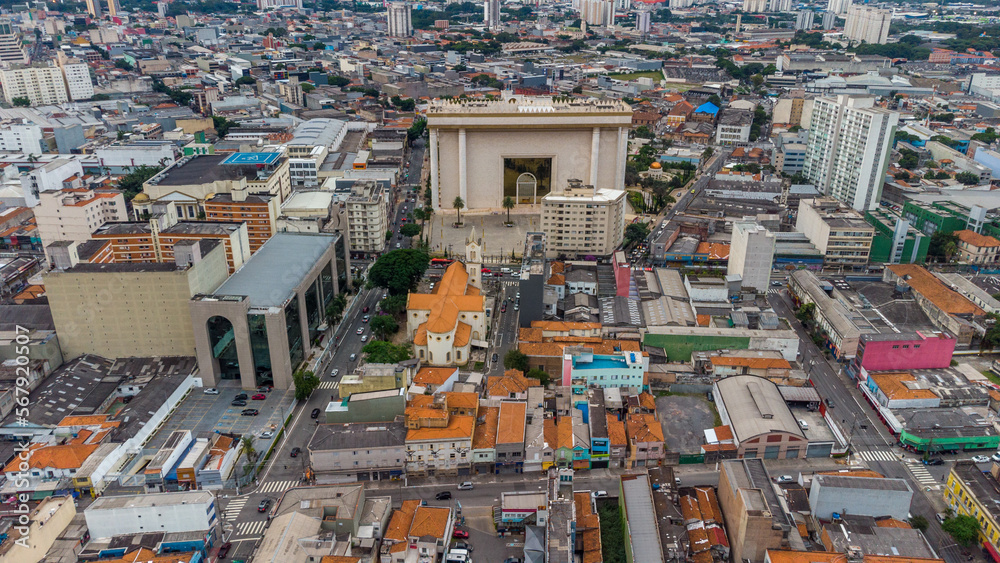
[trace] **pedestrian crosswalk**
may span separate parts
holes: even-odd
[[[519,279],[515,279],[513,280],[503,280],[499,283],[504,286],[513,287],[517,287],[521,284]]]
[[[283,492],[291,488],[298,483],[295,481],[290,480],[288,481],[274,481],[262,483],[256,492],[259,493],[268,493]]]
[[[770,288],[767,293],[773,295],[777,295],[781,293],[782,289],[780,288]]]
[[[222,519],[231,521],[236,519],[249,499],[245,496],[241,497],[236,497],[229,501],[223,514]]]
[[[924,465],[918,461],[915,461],[907,464],[908,469],[916,480],[924,487],[928,487],[936,489],[940,488],[938,481],[932,476]]]
[[[337,389],[339,386],[339,382],[333,381],[324,381],[319,384],[318,389],[322,389],[333,390]]]
[[[266,520],[261,520],[257,521],[243,522],[237,524],[235,533],[232,539],[252,539],[261,537],[263,531],[266,524]]]
[[[864,450],[856,452],[857,456],[866,461],[899,461],[900,459],[897,453],[890,450],[875,449],[873,450]]]

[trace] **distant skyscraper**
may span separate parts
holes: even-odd
[[[792,9],[792,0],[769,0],[768,5],[768,12],[790,12]]]
[[[157,3],[157,9],[159,17],[164,18],[166,16],[168,5],[166,1],[162,1]]]
[[[828,0],[827,11],[832,12],[836,14],[841,15],[845,14],[848,10],[848,9],[852,4],[852,0]]]
[[[765,228],[751,218],[734,222],[731,241],[730,254],[727,266],[727,274],[740,275],[742,279],[742,287],[746,289],[753,289],[760,293],[766,292],[769,284],[775,245],[775,236]]]
[[[694,4],[694,0],[669,0],[669,8],[674,9],[684,9],[689,7]]]
[[[818,98],[814,101],[803,169],[804,175],[822,192],[860,211],[871,210],[878,207],[888,165],[894,132],[899,120],[899,113],[874,106],[874,98],[840,95],[835,98]]]
[[[814,12],[810,10],[801,10],[797,13],[795,29],[798,30],[810,30],[813,28],[814,20]]]
[[[753,13],[766,12],[768,5],[768,0],[743,0],[743,11],[749,13]]]
[[[100,0],[86,0],[87,11],[92,17],[96,18],[100,18],[102,15],[102,10],[100,4]]]
[[[893,11],[860,5],[852,5],[848,11],[844,31],[844,36],[851,41],[863,42],[871,44],[886,44]]]
[[[614,0],[580,0],[580,19],[591,25],[606,27],[614,26],[615,12],[615,4]]]
[[[29,64],[30,59],[19,36],[9,20],[0,20],[0,66],[5,68],[11,65]]]
[[[649,33],[651,24],[650,23],[651,18],[649,10],[641,9],[636,12],[636,30],[643,34]]]
[[[407,2],[390,2],[388,6],[387,18],[388,26],[388,35],[394,37],[408,37],[412,35],[411,5]]]
[[[830,30],[835,28],[836,24],[836,20],[837,14],[828,11],[823,13],[822,20],[822,29],[826,30]]]
[[[119,2],[119,0],[108,0],[108,11],[109,15],[113,17],[117,16],[121,9]]]
[[[487,28],[493,30],[501,28],[500,11],[500,4],[499,0],[484,0],[484,23]]]

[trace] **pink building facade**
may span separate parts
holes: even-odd
[[[630,287],[631,270],[624,251],[617,251],[612,254],[612,263],[614,271],[616,286],[616,295],[620,297],[629,297]]]
[[[859,342],[857,354],[851,365],[853,374],[857,374],[862,367],[868,371],[886,371],[946,368],[950,366],[956,342],[955,338],[946,333],[931,333],[911,332],[913,333],[868,334],[862,335]]]

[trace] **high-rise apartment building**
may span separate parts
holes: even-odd
[[[7,67],[11,65],[23,64],[27,64],[30,60],[18,35],[9,21],[5,20],[0,20],[0,66]]]
[[[277,232],[277,219],[280,214],[279,198],[268,194],[248,194],[246,189],[237,189],[227,193],[218,193],[204,202],[205,220],[210,221],[233,222],[241,222],[246,224],[250,253],[254,253],[269,239]]]
[[[768,0],[768,12],[790,12],[792,9],[792,0]]]
[[[848,9],[844,31],[844,36],[851,41],[873,44],[883,44],[887,42],[893,11],[869,6],[853,5]]]
[[[31,106],[61,104],[69,101],[66,84],[61,70],[54,66],[43,66],[39,67],[28,67],[0,71],[0,79],[5,101],[13,106],[15,98],[27,98]]]
[[[811,10],[800,10],[797,14],[795,28],[797,30],[811,30],[813,26],[815,13]]]
[[[119,0],[107,0],[108,4],[108,14],[113,17],[116,17],[121,10],[121,6],[120,5]]]
[[[0,151],[30,154],[40,154],[44,152],[42,146],[43,132],[40,126],[27,123],[14,123],[6,126],[0,130]]]
[[[651,15],[649,10],[644,9],[636,10],[636,30],[643,34],[649,33],[651,26]]]
[[[608,27],[614,25],[615,15],[615,2],[612,0],[580,0],[580,18],[589,25]]]
[[[870,210],[878,207],[889,160],[893,137],[899,118],[899,113],[874,106],[874,98],[840,95],[835,98],[818,98],[814,101],[803,172],[820,191],[858,210]]]
[[[828,11],[823,13],[822,18],[822,29],[827,30],[835,29],[837,14]]]
[[[385,234],[389,226],[389,220],[388,197],[385,190],[379,183],[369,180],[355,182],[352,188],[352,193],[346,201],[346,209],[348,224],[348,236],[350,252],[379,253],[386,247]]]
[[[499,29],[501,24],[500,17],[500,4],[499,0],[484,0],[484,23],[487,28],[492,30]]]
[[[550,256],[567,255],[585,255],[608,256],[622,243],[625,225],[624,209],[625,195],[624,190],[606,189],[597,189],[578,180],[571,180],[563,193],[546,195],[542,199],[541,230],[545,233],[547,242],[546,248]]]
[[[775,236],[764,227],[758,224],[752,219],[746,219],[734,223],[727,270],[727,274],[734,274],[742,276],[742,289],[752,289],[761,293],[766,292],[769,284],[775,246]]]
[[[117,190],[95,190],[84,188],[68,188],[55,191],[39,191],[39,204],[33,208],[37,227],[43,246],[59,241],[85,242],[90,239],[92,233],[108,222],[127,220],[126,204],[122,193]]]
[[[100,18],[103,14],[103,12],[100,4],[100,0],[86,0],[86,6],[88,14],[95,18]]]
[[[743,0],[743,11],[748,13],[752,13],[765,12],[768,6],[768,0]]]
[[[861,212],[850,208],[842,203],[830,198],[800,199],[794,231],[803,233],[824,257],[824,264],[831,266],[861,267],[868,263],[875,230],[864,218]]]
[[[413,30],[411,16],[411,5],[407,2],[390,2],[388,5],[387,17],[388,31],[388,35],[394,37],[408,37],[412,35]]]
[[[829,0],[828,2],[827,11],[835,14],[840,15],[846,14],[849,8],[852,4],[852,0]]]
[[[77,59],[68,59],[60,56],[58,63],[62,71],[68,95],[72,101],[77,101],[91,99],[94,95],[94,87],[90,72],[90,67],[85,63]]]

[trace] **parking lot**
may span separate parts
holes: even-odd
[[[239,381],[227,381],[219,382],[219,395],[205,394],[203,388],[194,388],[184,399],[146,447],[155,448],[161,447],[173,430],[190,429],[194,438],[207,437],[214,433],[252,434],[265,441],[271,438],[260,438],[260,434],[267,430],[277,431],[282,425],[282,413],[287,412],[294,401],[294,390],[273,390],[265,394],[266,400],[249,400],[256,392],[241,390]],[[238,393],[248,393],[247,407],[237,407],[230,404]],[[244,408],[259,409],[259,416],[241,416]],[[258,444],[258,450],[267,448],[262,444]]]

